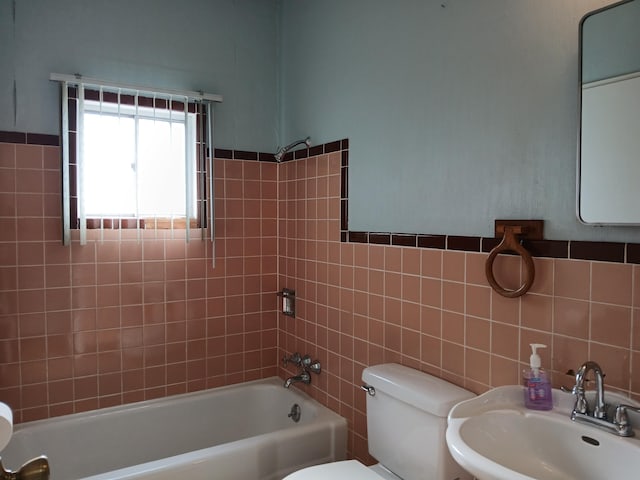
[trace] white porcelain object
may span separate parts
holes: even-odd
[[[456,463],[448,452],[445,441],[446,417],[452,406],[465,399],[472,398],[474,394],[441,379],[398,364],[384,364],[364,369],[362,377],[365,384],[375,389],[375,396],[365,393],[367,401],[367,419],[369,451],[380,463],[369,468],[356,461],[338,462],[304,469],[288,476],[285,480],[391,480],[470,480],[471,476]]]
[[[306,468],[293,473],[286,477],[285,480],[334,480],[343,478],[351,480],[379,480],[382,478],[372,470],[359,462],[354,460],[346,461],[332,463],[316,466]]]
[[[0,453],[5,468],[15,470],[30,459],[42,454],[47,455],[51,469],[50,480],[212,480],[279,479],[292,472],[308,466],[347,458],[347,421],[297,389],[285,389],[279,376],[254,381],[30,422],[17,424],[11,441]],[[287,417],[295,403],[302,411],[299,423]]]
[[[637,437],[623,438],[590,425],[571,421],[570,415],[574,402],[573,395],[553,389],[554,407],[551,411],[528,410],[524,407],[523,390],[521,386],[506,386],[494,389],[476,398],[462,402],[450,410],[446,439],[447,444],[454,459],[479,480],[553,480],[637,478],[640,467],[640,441]],[[614,394],[607,394],[607,404],[633,403],[630,399]],[[632,425],[640,426],[640,418],[631,418]]]

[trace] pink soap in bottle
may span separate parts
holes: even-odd
[[[525,406],[530,409],[537,410],[551,410],[553,406],[551,386],[550,379],[546,371],[541,368],[541,361],[540,357],[537,353],[537,348],[546,348],[545,344],[530,344],[532,351],[530,358],[530,368],[523,371],[524,395]]]

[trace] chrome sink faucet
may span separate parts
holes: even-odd
[[[589,415],[598,419],[606,419],[606,406],[604,400],[604,375],[600,366],[596,362],[590,361],[586,361],[579,369],[576,375],[576,382],[572,392],[576,397],[576,402],[572,414],[572,420],[576,414]],[[588,410],[588,404],[585,395],[584,383],[586,374],[590,371],[593,371],[596,383],[596,398],[594,408],[590,413]]]
[[[590,361],[586,361],[579,369],[576,375],[576,381],[575,385],[571,391],[576,397],[575,405],[571,413],[571,420],[592,425],[620,436],[625,437],[629,437],[634,435],[633,429],[628,419],[627,411],[633,411],[640,414],[640,409],[632,406],[622,404],[615,407],[615,414],[613,419],[609,419],[607,413],[607,407],[604,397],[604,374],[600,366],[596,362]],[[585,396],[585,390],[584,385],[586,376],[589,371],[593,371],[595,377],[596,389],[595,403],[591,412]]]

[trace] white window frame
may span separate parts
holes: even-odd
[[[214,155],[214,137],[213,133],[214,115],[213,104],[224,101],[221,95],[201,92],[151,88],[117,82],[113,82],[82,76],[78,74],[71,75],[52,73],[49,80],[60,82],[61,87],[62,153],[62,165],[63,241],[63,245],[70,245],[71,241],[69,152],[70,152],[69,137],[69,105],[68,88],[75,86],[83,93],[85,87],[116,90],[120,93],[149,96],[178,97],[183,97],[186,109],[188,102],[194,101],[204,104],[206,111],[206,128],[203,128],[203,136],[200,149],[208,161],[208,176],[209,198],[207,202],[209,209],[209,228],[211,242],[215,241],[215,224],[213,199],[215,198],[214,191],[213,159]],[[80,243],[86,243],[86,224],[85,229],[81,228]],[[84,94],[79,92],[77,104],[79,109],[84,99]],[[77,136],[78,152],[82,147],[82,135]],[[215,242],[212,260],[215,267]],[[77,114],[77,121],[81,122],[82,116]],[[187,228],[187,242],[189,239],[189,228]]]

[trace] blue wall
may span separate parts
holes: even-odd
[[[640,241],[640,228],[590,227],[579,224],[575,214],[576,150],[578,95],[578,23],[585,13],[613,2],[603,0],[261,0],[0,0],[0,130],[58,133],[58,94],[56,85],[48,80],[50,72],[75,73],[132,83],[201,90],[222,94],[226,100],[217,108],[216,129],[218,147],[268,151],[309,134],[315,144],[350,137],[350,229],[357,230],[492,236],[494,218],[544,218],[547,239]]]
[[[283,0],[282,35],[282,114],[284,139],[311,137],[317,143],[344,137],[350,137],[350,196],[349,229],[356,230],[492,236],[495,218],[544,218],[546,239],[640,241],[640,228],[597,228],[580,225],[575,212],[578,87],[578,27],[583,14],[613,2],[605,0],[399,0]]]
[[[22,0],[0,0],[0,130],[58,134],[58,86],[48,80],[50,73],[76,73],[116,81],[161,87],[206,91],[224,95],[224,101],[216,110],[216,144],[222,147],[274,152],[278,137],[277,45],[278,4],[270,0]],[[16,83],[15,114],[13,90],[14,78]],[[15,2],[15,26],[12,12]]]

